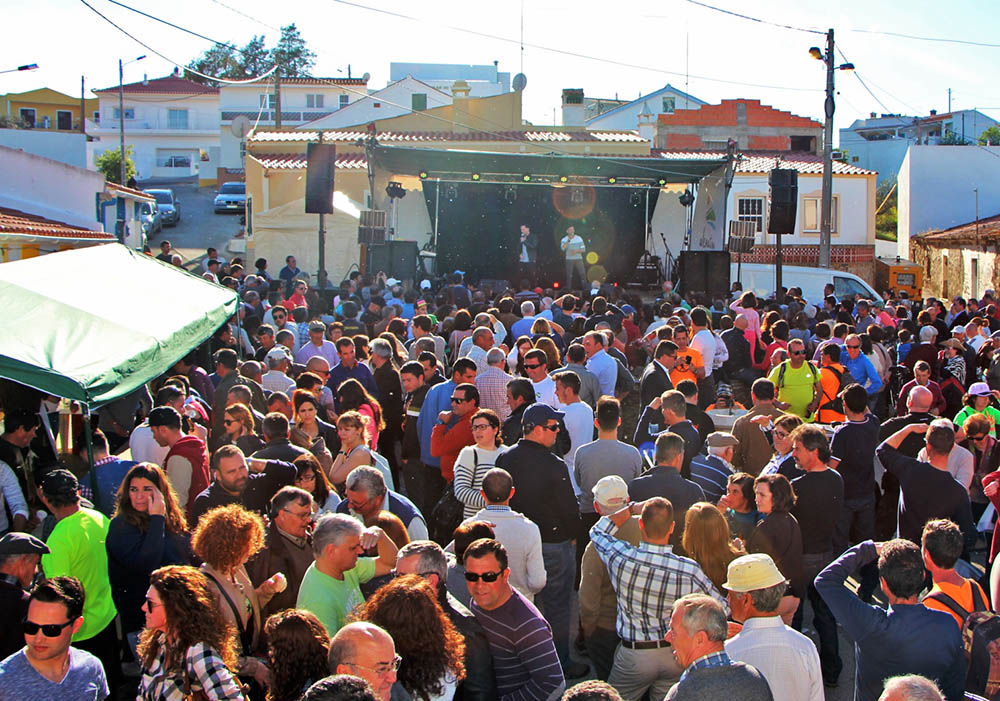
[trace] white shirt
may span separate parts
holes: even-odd
[[[21,515],[26,518],[30,517],[28,506],[15,473],[5,462],[0,461],[0,533],[8,530],[11,524],[8,523],[4,504],[5,501],[13,516]]]
[[[713,333],[707,329],[702,329],[695,334],[690,342],[690,346],[696,350],[701,354],[706,370],[706,374],[711,374],[714,367],[714,360],[716,352],[716,339]]]
[[[561,240],[561,247],[565,254],[566,260],[582,260],[584,254],[586,250],[586,246],[582,238],[577,233],[572,236],[564,236]]]
[[[496,538],[507,550],[511,584],[530,601],[534,601],[532,597],[546,585],[546,572],[542,556],[542,546],[539,528],[535,523],[521,514],[506,507],[492,506],[480,510],[466,521],[482,520],[494,524],[494,531]]]
[[[559,403],[555,393],[555,381],[547,375],[542,381],[532,383],[535,393],[535,401],[541,403],[546,404],[554,408],[558,407]]]
[[[575,455],[578,448],[594,441],[594,411],[583,401],[578,401],[568,405],[560,405],[557,409],[565,413],[564,421],[571,440],[571,447],[564,457],[575,494],[579,497],[582,489],[577,485],[574,474]]]
[[[774,701],[824,701],[825,696],[818,652],[813,642],[804,635],[785,625],[779,616],[750,618],[745,622],[742,631],[725,642],[725,651],[733,660],[750,664],[759,670],[770,686]]]
[[[600,383],[602,394],[612,397],[615,397],[615,388],[618,374],[617,361],[602,348],[596,352],[587,360],[586,368],[597,377]]]
[[[166,456],[169,451],[169,447],[159,445],[153,437],[148,421],[144,421],[131,432],[129,443],[132,460],[139,462],[151,462],[163,468]]]

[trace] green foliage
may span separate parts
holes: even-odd
[[[316,54],[309,49],[294,23],[281,28],[281,37],[271,53],[272,59],[279,65],[282,77],[308,77],[315,62]]]
[[[984,146],[995,145],[993,146],[1000,145],[1000,127],[996,126],[993,126],[983,132],[978,139],[979,144]]]
[[[242,75],[241,57],[233,47],[215,44],[186,67],[207,75],[230,79],[239,79]],[[219,81],[210,80],[185,70],[185,77],[198,82],[210,85],[217,86]]]
[[[880,239],[895,241],[897,237],[897,195],[898,191],[895,178],[889,178],[882,182],[876,190],[875,205],[882,207],[876,211],[876,237]]]
[[[255,35],[242,49],[239,56],[240,64],[240,79],[249,79],[260,75],[268,71],[274,63],[266,46],[264,35]]]
[[[947,130],[945,134],[940,140],[939,145],[969,145],[970,143],[968,140],[962,137],[952,130]]]
[[[279,41],[271,50],[266,47],[265,35],[255,35],[240,49],[230,45],[215,44],[187,65],[187,69],[192,69],[207,75],[230,80],[244,80],[265,74],[277,61],[282,77],[308,77],[315,62],[316,54],[310,50],[294,23],[282,28]],[[202,77],[187,70],[184,77],[209,85],[217,86],[220,82]]]
[[[102,173],[107,181],[113,182],[119,184],[123,184],[120,179],[120,148],[114,148],[103,152],[96,157],[95,162],[98,171]],[[132,155],[134,148],[130,145],[126,147],[126,183],[137,173]]]

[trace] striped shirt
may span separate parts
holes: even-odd
[[[497,690],[503,701],[542,700],[550,698],[561,692],[565,686],[565,680],[552,638],[551,629],[538,610],[512,587],[510,599],[498,608],[488,611],[481,608],[473,600],[470,607],[485,633],[493,659]]]
[[[728,614],[729,604],[694,560],[673,554],[672,546],[654,544],[643,541],[637,547],[616,538],[614,534],[618,529],[608,517],[604,516],[590,530],[591,539],[600,557],[606,563],[618,600],[616,630],[623,640],[634,642],[661,641],[667,634],[674,601],[688,593],[707,593],[721,603]]]
[[[704,455],[698,454],[691,460],[691,481],[701,487],[707,500],[715,503],[727,492],[728,477],[733,474],[731,466],[718,456],[712,455]]]

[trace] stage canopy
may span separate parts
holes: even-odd
[[[55,253],[0,265],[0,305],[4,309],[5,331],[0,338],[0,376],[54,395],[84,402],[93,408],[127,394],[170,368],[174,363],[211,336],[237,309],[237,293],[116,243]]]

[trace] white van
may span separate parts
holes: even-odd
[[[784,265],[782,269],[782,284],[785,288],[796,287],[801,288],[803,296],[807,301],[822,307],[824,286],[832,282],[834,286],[834,294],[838,300],[860,298],[875,300],[882,299],[869,284],[856,275],[841,270]],[[742,263],[741,278],[743,290],[752,291],[760,298],[766,298],[772,295],[776,287],[775,280],[775,268],[774,264]],[[732,263],[731,268],[731,282],[737,281],[737,263]]]

